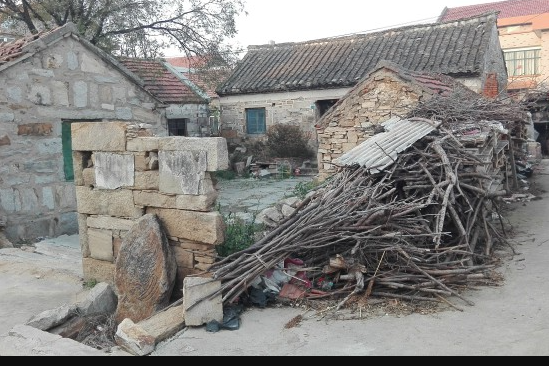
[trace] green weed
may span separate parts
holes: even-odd
[[[299,182],[294,188],[292,192],[294,196],[295,196],[301,199],[304,199],[308,193],[315,189],[319,184],[315,181],[312,181],[308,182]]]
[[[255,217],[249,222],[237,217],[234,214],[230,213],[223,216],[226,228],[225,235],[225,240],[223,244],[217,247],[217,252],[220,257],[226,257],[232,254],[239,252],[248,248],[255,242],[256,233],[257,233],[263,230],[263,225],[258,225],[254,223]]]
[[[83,287],[86,289],[93,289],[96,285],[97,287],[98,281],[96,279],[89,279],[83,283]]]

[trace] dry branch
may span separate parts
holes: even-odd
[[[489,100],[477,96],[456,94],[451,98],[441,96],[425,100],[407,117],[422,118],[442,122],[435,132],[421,139],[395,159],[393,164],[384,171],[374,174],[359,166],[340,167],[339,171],[304,201],[293,214],[265,237],[247,249],[221,260],[211,268],[212,281],[222,281],[221,289],[207,298],[222,295],[224,304],[232,303],[248,292],[250,284],[286,259],[297,258],[303,260],[308,268],[307,275],[313,285],[320,279],[329,278],[334,285],[328,295],[311,293],[308,299],[340,299],[338,309],[354,296],[364,292],[366,298],[379,296],[412,301],[449,302],[445,297],[455,296],[470,305],[474,304],[459,293],[469,284],[494,283],[491,271],[495,266],[492,254],[498,244],[507,244],[503,223],[492,218],[500,217],[498,199],[511,192],[490,189],[494,173],[480,168],[486,167],[486,159],[476,144],[483,143],[489,147],[494,141],[487,138],[500,135],[502,127],[512,129],[514,124],[524,122],[523,108],[507,101]],[[346,263],[347,267],[330,267],[335,258]],[[476,136],[471,131],[483,132]]]
[[[398,157],[393,167],[388,171],[372,175],[358,166],[342,168],[336,175],[289,218],[262,240],[246,250],[235,254],[215,264],[212,269],[213,279],[222,281],[222,288],[211,297],[222,294],[224,303],[236,302],[255,279],[288,258],[301,258],[312,271],[307,272],[312,281],[327,275],[321,271],[338,254],[349,263],[364,266],[365,270],[360,286],[348,286],[348,282],[339,279],[353,277],[341,269],[334,278],[334,293],[343,298],[342,305],[352,296],[364,291],[364,283],[369,283],[368,292],[373,296],[381,294],[402,299],[425,299],[435,300],[441,295],[458,297],[468,304],[473,304],[460,295],[465,276],[483,273],[490,263],[490,250],[504,237],[490,221],[492,214],[484,208],[490,206],[497,210],[497,205],[492,202],[498,198],[481,188],[487,177],[474,171],[475,165],[465,166],[462,161],[474,161],[448,133],[440,131],[429,139],[417,143],[412,150]],[[417,185],[418,179],[423,179],[425,184]]]

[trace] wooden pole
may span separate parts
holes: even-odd
[[[519,187],[517,175],[516,165],[514,153],[514,145],[515,141],[511,138],[509,150],[511,167],[513,187],[514,189],[518,189]]]

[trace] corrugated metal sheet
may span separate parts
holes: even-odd
[[[438,128],[439,124],[423,120],[412,119],[408,120],[401,120],[397,117],[388,121],[383,124],[387,132],[382,133],[375,135],[354,149],[335,160],[335,164],[342,166],[351,166],[357,164],[373,173],[377,173],[382,171],[394,163],[398,157],[398,154],[408,149],[416,142],[429,134]]]

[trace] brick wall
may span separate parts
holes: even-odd
[[[75,163],[75,178],[79,228],[83,259],[84,278],[113,284],[115,263],[123,238],[136,220],[146,214],[155,214],[160,218],[177,259],[178,267],[178,284],[187,276],[198,274],[208,270],[215,261],[216,247],[224,242],[224,224],[221,215],[215,209],[218,192],[211,173],[227,169],[229,164],[226,140],[221,138],[153,137],[151,132],[131,123],[121,122],[103,123],[76,123],[72,125],[73,149]],[[104,139],[96,139],[97,131],[103,131]]]

